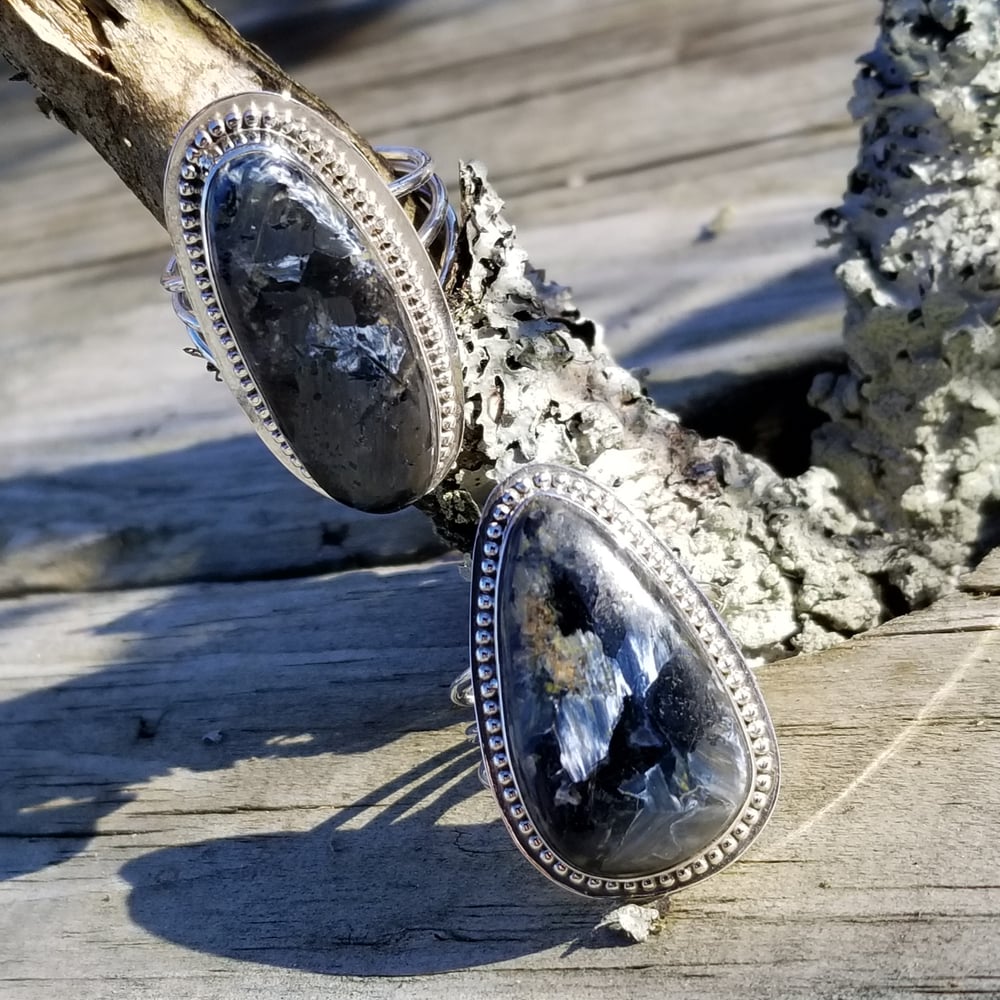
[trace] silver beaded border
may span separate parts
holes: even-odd
[[[735,861],[761,831],[774,805],[779,785],[779,760],[773,727],[765,703],[741,652],[701,590],[669,550],[656,538],[651,528],[608,491],[583,474],[558,466],[529,466],[500,484],[491,494],[477,533],[472,584],[471,649],[472,686],[485,771],[499,804],[504,823],[518,847],[543,874],[564,887],[589,896],[640,899],[669,894],[707,878]],[[611,879],[589,873],[566,862],[539,834],[524,803],[508,753],[508,739],[502,699],[502,667],[497,660],[498,637],[495,592],[505,557],[506,539],[520,509],[534,494],[549,494],[574,505],[604,525],[623,549],[630,551],[662,583],[701,640],[740,719],[752,760],[751,789],[736,821],[706,849],[679,864],[648,877]]]
[[[319,181],[350,216],[370,245],[393,284],[416,350],[430,374],[437,397],[433,409],[437,442],[433,488],[454,464],[462,439],[462,381],[457,342],[449,309],[433,265],[411,222],[379,173],[347,136],[323,116],[287,96],[247,92],[215,102],[194,115],[178,135],[168,161],[164,183],[164,213],[188,299],[222,377],[269,448],[295,475],[319,491],[274,419],[245,362],[219,302],[204,233],[204,190],[214,170],[228,158],[254,148],[266,148],[290,159]]]

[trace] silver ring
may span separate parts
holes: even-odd
[[[473,701],[485,775],[509,834],[530,863],[559,885],[584,895],[620,899],[654,898],[699,882],[731,864],[760,833],[775,803],[780,776],[775,734],[760,691],[737,646],[703,593],[645,521],[631,513],[611,492],[581,473],[554,466],[529,466],[497,486],[484,509],[473,552],[470,635],[471,667],[452,685],[452,700],[461,705]]]
[[[178,134],[164,177],[166,225],[175,249],[161,280],[198,354],[215,367],[269,448],[294,474],[325,495],[366,511],[398,510],[432,490],[453,465],[461,442],[463,397],[457,341],[442,285],[454,260],[457,222],[429,154],[403,146],[378,149],[395,176],[387,184],[347,135],[317,112],[285,96],[252,92],[216,101],[193,117]],[[416,229],[399,203],[401,197],[417,202]]]
[[[470,667],[458,675],[452,683],[450,689],[450,699],[457,708],[474,708],[472,672]]]

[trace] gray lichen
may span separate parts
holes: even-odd
[[[607,929],[628,942],[633,943],[646,942],[651,935],[659,933],[663,929],[664,917],[655,905],[641,906],[634,904],[626,904],[613,910],[602,918],[595,930]]]
[[[843,254],[839,272],[848,299],[844,338],[851,365],[847,375],[822,377],[814,386],[813,401],[832,418],[816,435],[814,460],[835,473],[844,500],[890,539],[882,572],[911,605],[928,601],[952,586],[957,573],[992,542],[1000,482],[1000,347],[996,326],[1000,302],[998,130],[1000,115],[1000,6],[987,1],[898,0],[885,3],[876,48],[863,58],[851,110],[863,123],[860,155],[842,208],[825,219]]]
[[[723,610],[737,638],[752,655],[770,658],[797,648],[814,648],[874,624],[882,612],[875,585],[853,562],[854,537],[863,523],[838,500],[832,475],[817,469],[794,481],[783,480],[769,466],[723,439],[705,440],[681,426],[675,416],[656,408],[633,375],[618,366],[604,348],[600,328],[577,311],[567,289],[549,282],[531,266],[480,166],[468,165],[461,173],[466,224],[462,251],[468,255],[467,277],[455,291],[466,386],[466,445],[457,471],[425,505],[451,539],[467,546],[480,507],[493,483],[528,461],[559,462],[579,469],[613,488],[633,508],[645,514]]]
[[[467,445],[460,470],[429,505],[451,537],[466,540],[490,485],[524,462],[539,459],[585,469],[646,515],[720,607],[737,638],[751,654],[770,659],[796,649],[818,649],[940,595],[993,539],[1000,496],[1000,345],[996,327],[1000,297],[1000,5],[994,0],[885,0],[877,47],[863,59],[851,108],[862,124],[860,155],[843,206],[822,216],[841,252],[840,276],[847,298],[844,338],[849,370],[817,378],[810,399],[830,417],[814,435],[813,467],[796,479],[782,479],[770,466],[723,439],[703,440],[653,405],[636,378],[616,365],[603,346],[599,327],[581,317],[568,292],[532,269],[480,167],[463,169],[467,277],[457,290],[467,390]]]

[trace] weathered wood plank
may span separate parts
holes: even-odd
[[[545,884],[516,856],[475,777],[475,755],[463,738],[464,718],[447,701],[447,684],[465,660],[466,588],[454,563],[281,582],[194,586],[94,595],[52,595],[0,602],[0,752],[3,976],[6,996],[174,996],[316,995],[347,990],[354,996],[594,996],[615,988],[636,997],[884,997],[999,992],[1000,906],[994,824],[1000,809],[998,684],[1000,598],[960,596],[946,614],[968,627],[938,633],[938,610],[929,609],[823,655],[770,666],[760,673],[782,740],[785,781],[780,810],[748,858],[728,872],[675,898],[663,932],[642,946],[616,947],[591,931],[603,910]]]
[[[838,198],[856,143],[844,109],[855,55],[868,42],[872,12],[861,0],[794,6],[783,0],[699,4],[565,0],[541,8],[527,0],[475,5],[417,0],[348,22],[336,5],[306,10],[299,35],[301,77],[375,141],[412,141],[431,149],[453,182],[459,156],[484,158],[528,233],[527,244],[555,278],[575,284],[583,304],[609,323],[609,342],[622,358],[677,386],[658,395],[671,406],[722,374],[760,370],[830,351],[839,330],[839,300],[826,255],[815,248],[814,214]],[[0,593],[313,572],[356,562],[408,559],[435,549],[430,529],[412,512],[376,527],[313,496],[270,464],[225,392],[179,351],[185,341],[155,280],[168,251],[162,231],[85,144],[36,112],[27,86],[0,87],[6,129],[0,167],[7,230],[18,235],[0,246],[0,284],[3,294],[0,434],[5,443],[0,482]],[[698,240],[703,227],[726,207],[731,221],[714,239]],[[263,9],[238,3],[266,43]]]
[[[0,984],[10,998],[313,996],[656,997],[868,998],[957,993],[1000,996],[996,816],[1000,812],[997,573],[989,561],[963,582],[967,592],[823,655],[766,667],[761,677],[784,744],[785,792],[771,828],[739,867],[676,898],[660,936],[628,949],[592,932],[602,910],[546,885],[515,855],[475,777],[475,758],[446,690],[465,660],[467,592],[456,563],[309,577],[323,568],[414,557],[434,550],[422,518],[364,519],[318,499],[271,464],[221,389],[179,353],[180,335],[154,282],[167,249],[162,234],[82,143],[42,119],[14,86],[0,89],[6,125],[0,179],[10,240],[0,250],[4,466],[0,483],[0,592],[74,587],[109,591],[0,599]],[[856,142],[844,110],[854,58],[871,35],[868,3],[711,2],[694,5],[618,0],[486,4],[415,0],[345,23],[339,5],[307,5],[292,46],[302,78],[372,139],[423,143],[446,165],[473,154],[489,162],[538,259],[610,324],[609,341],[622,356],[676,381],[767,367],[830,350],[839,326],[839,300],[810,219],[838,197]],[[116,590],[163,581],[301,575],[299,579]],[[266,43],[269,8],[234,3]],[[698,236],[726,208],[713,239]]]

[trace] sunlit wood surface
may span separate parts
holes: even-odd
[[[467,583],[419,513],[370,518],[326,503],[289,478],[249,434],[233,401],[182,349],[183,336],[156,281],[168,250],[164,234],[85,145],[37,112],[25,84],[0,87],[0,186],[6,234],[0,246],[0,441],[0,992],[5,997],[412,997],[859,998],[1000,993],[996,823],[1000,810],[997,662],[1000,570],[984,568],[960,595],[821,656],[771,665],[760,672],[784,744],[785,791],[772,825],[744,863],[676,898],[660,935],[628,947],[593,929],[605,910],[544,884],[515,853],[475,777],[475,755],[447,687],[466,662]],[[670,404],[737,378],[835,352],[841,303],[813,216],[838,200],[857,140],[845,110],[856,58],[873,37],[874,5],[863,2],[527,0],[226,4],[223,10],[373,141],[424,145],[453,183],[460,157],[485,160],[535,260],[575,289],[621,359],[650,370],[654,392]]]

